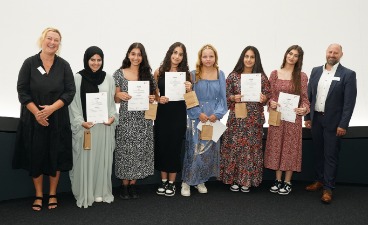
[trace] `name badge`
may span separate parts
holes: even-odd
[[[40,66],[37,68],[42,75],[46,74],[45,70]]]
[[[340,81],[340,77],[333,77],[332,80],[335,81],[333,80],[337,81]]]

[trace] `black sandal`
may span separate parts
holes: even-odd
[[[40,204],[33,204],[32,207],[33,210],[36,211],[41,211],[42,207],[42,203],[41,206]],[[35,202],[37,200],[41,200],[41,203],[43,199],[43,197],[36,196],[35,198]],[[37,210],[38,209],[40,210]]]
[[[48,208],[51,209],[56,209],[58,205],[58,202],[50,203],[49,201],[48,205]],[[57,199],[57,196],[55,195],[49,195],[49,200],[52,198],[53,198]],[[57,206],[55,207],[49,208],[51,207],[49,206]]]

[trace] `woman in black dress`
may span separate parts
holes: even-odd
[[[181,171],[181,152],[183,140],[185,135],[187,114],[186,113],[186,106],[184,101],[172,101],[167,97],[165,95],[165,72],[186,72],[186,81],[184,84],[187,92],[191,90],[191,86],[189,70],[187,59],[187,54],[185,46],[181,42],[176,42],[170,46],[160,67],[155,71],[154,76],[158,84],[158,101],[159,103],[154,127],[155,149],[155,169],[161,171],[161,177],[162,181],[156,192],[158,195],[173,196],[175,195],[175,187],[174,182],[176,178],[176,174]]]
[[[35,194],[36,198],[32,206],[32,210],[39,211],[42,209],[43,187],[43,174],[48,175],[50,184],[48,208],[52,209],[57,207],[56,190],[60,175],[60,171],[69,171],[72,167],[72,136],[68,111],[68,106],[73,99],[76,90],[72,71],[68,62],[56,55],[61,41],[61,34],[56,28],[46,28],[43,32],[39,40],[39,45],[42,51],[37,54],[26,59],[23,64],[20,70],[17,85],[18,96],[21,104],[21,114],[16,137],[15,152],[13,160],[13,167],[17,169],[20,168],[27,170],[32,177],[36,193]]]

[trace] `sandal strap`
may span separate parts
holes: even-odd
[[[32,204],[32,208],[37,208],[41,210],[42,208],[42,204]],[[37,200],[41,200],[42,202],[43,198],[44,197],[39,196],[35,196],[35,202]],[[32,209],[35,211],[40,211],[38,210]]]
[[[50,203],[49,201],[48,206],[58,206],[58,202],[54,202]],[[53,198],[57,199],[57,195],[49,195],[49,199]]]

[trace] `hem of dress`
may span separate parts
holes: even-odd
[[[179,173],[183,170],[179,169],[181,170],[168,170],[160,168],[156,168],[154,169],[161,172],[172,173]]]
[[[135,178],[129,177],[122,177],[116,176],[117,179],[124,180],[138,180],[148,178],[146,177],[151,176],[155,174],[153,172],[152,174],[144,175],[146,176],[134,177]]]
[[[266,169],[274,170],[275,171],[279,170],[283,172],[288,171],[297,172],[301,172],[301,169],[297,170],[299,169],[285,169],[277,168],[267,167],[265,166]]]
[[[217,176],[212,176],[206,179],[206,180],[204,179],[198,182],[188,182],[184,180],[181,181],[183,182],[190,186],[196,186],[203,183],[208,182],[211,178],[215,178],[217,181]]]

